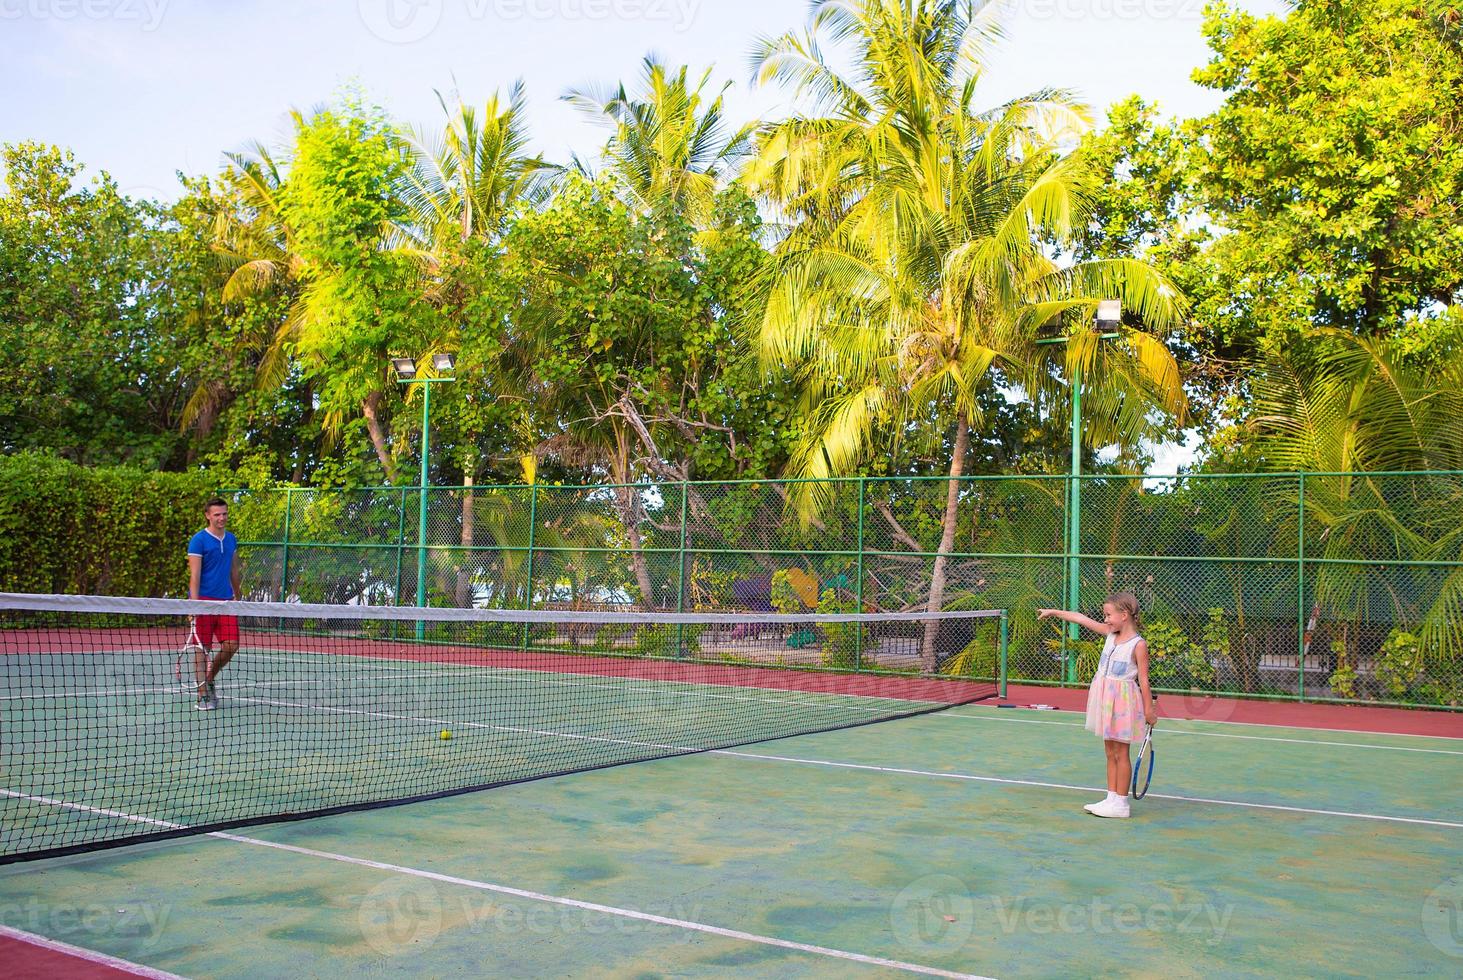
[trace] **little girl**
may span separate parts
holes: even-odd
[[[1108,636],[1089,691],[1086,712],[1086,728],[1103,738],[1107,761],[1107,796],[1101,801],[1086,805],[1084,809],[1098,817],[1125,818],[1130,816],[1128,793],[1131,779],[1130,744],[1143,738],[1143,723],[1154,724],[1156,716],[1149,685],[1147,643],[1138,633],[1138,601],[1132,593],[1122,592],[1110,596],[1103,605],[1103,622],[1097,622],[1081,614],[1055,609],[1038,609],[1038,619],[1054,617]]]

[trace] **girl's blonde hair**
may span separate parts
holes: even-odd
[[[1111,594],[1105,599],[1105,604],[1111,604],[1128,613],[1133,620],[1135,628],[1139,623],[1140,614],[1139,603],[1135,593],[1125,591]]]

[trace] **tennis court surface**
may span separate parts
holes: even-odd
[[[1446,715],[1425,735],[1235,723],[1219,701],[1159,723],[1155,783],[1129,821],[1093,819],[1080,808],[1100,795],[1101,749],[1073,712],[998,708],[992,684],[975,678],[928,679],[890,666],[919,653],[926,622],[818,623],[813,643],[787,647],[793,624],[655,623],[656,634],[597,624],[597,648],[530,622],[473,639],[400,620],[338,628],[257,620],[222,681],[218,711],[194,710],[177,621],[162,616],[142,627],[115,617],[88,619],[89,638],[56,619],[6,631],[1,849],[0,921],[15,941],[0,945],[10,973],[78,974],[113,956],[121,968],[188,976],[333,975],[684,976],[1457,975],[1463,962],[1463,741]],[[417,803],[329,813],[398,797]],[[1373,712],[1374,728],[1416,713]],[[283,813],[324,812],[308,820],[269,821]],[[962,637],[973,641],[989,623],[973,619]],[[127,845],[63,854],[92,842]]]

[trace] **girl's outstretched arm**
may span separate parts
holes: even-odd
[[[1080,613],[1056,609],[1038,609],[1038,619],[1053,618],[1076,624],[1094,632],[1104,635],[1110,634],[1114,629],[1108,624],[1094,620]]]
[[[1156,704],[1150,689],[1148,647],[1146,640],[1140,639],[1136,645],[1134,652],[1134,660],[1137,666],[1138,678],[1145,715],[1145,721],[1150,726],[1156,723]]]

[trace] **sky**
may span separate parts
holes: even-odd
[[[521,78],[527,87],[532,147],[554,160],[594,156],[604,134],[560,98],[567,90],[635,79],[641,58],[652,52],[735,84],[727,94],[729,115],[736,121],[783,113],[792,106],[784,92],[751,86],[746,56],[756,36],[804,28],[808,7],[799,0],[0,0],[0,141],[37,140],[69,147],[91,171],[105,169],[131,195],[172,200],[180,191],[174,172],[216,173],[226,151],[243,149],[255,139],[275,144],[287,131],[287,112],[329,102],[349,86],[357,86],[399,120],[431,129],[442,119],[437,90],[477,103]],[[983,103],[990,104],[1049,85],[1074,89],[1096,112],[1136,91],[1174,115],[1198,115],[1218,104],[1219,95],[1191,83],[1189,74],[1209,58],[1200,30],[1204,0],[999,0],[1007,37],[990,63]],[[1282,12],[1280,0],[1242,0],[1239,5],[1258,13]]]
[[[430,130],[442,121],[437,91],[477,104],[520,79],[526,84],[531,148],[554,161],[595,157],[605,134],[560,98],[569,88],[599,88],[636,78],[642,58],[651,53],[733,85],[726,94],[728,117],[735,123],[785,114],[794,106],[784,92],[751,85],[747,55],[756,37],[805,28],[808,5],[796,0],[0,0],[0,142],[35,140],[70,148],[91,173],[106,169],[127,195],[168,201],[180,195],[177,171],[193,176],[221,170],[225,152],[244,149],[256,140],[277,145],[288,133],[288,112],[330,102],[352,86],[403,122]],[[1092,108],[1099,125],[1106,107],[1136,92],[1177,117],[1203,114],[1219,104],[1222,95],[1191,83],[1191,72],[1210,58],[1201,30],[1204,0],[997,0],[1006,37],[990,61],[981,104],[989,105],[1048,86],[1072,89]],[[1194,456],[1193,433],[1189,444],[1157,445],[1151,472],[1172,472]],[[1283,0],[1230,0],[1255,14],[1284,13]]]

